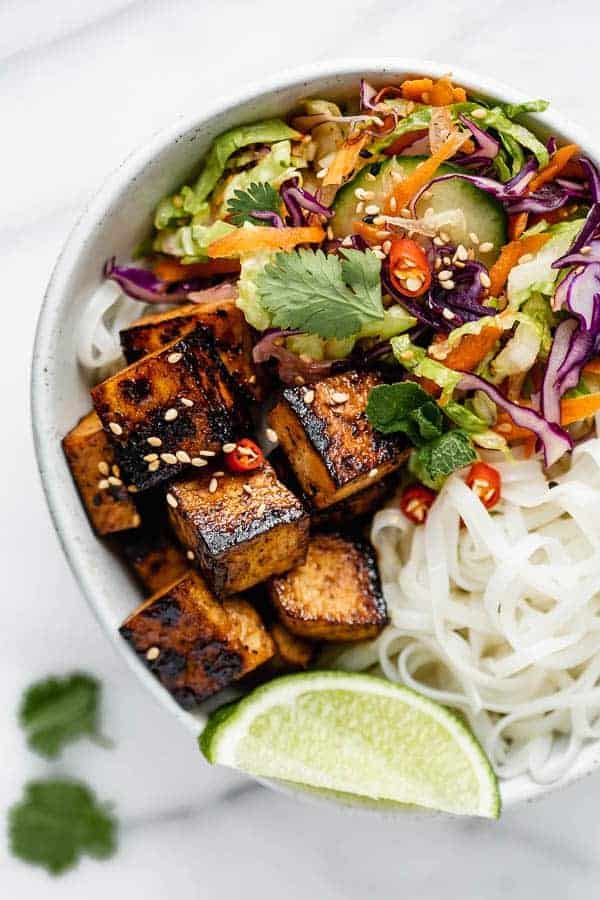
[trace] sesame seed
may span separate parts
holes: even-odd
[[[186,555],[187,559],[192,560],[195,558],[195,555],[193,551],[189,550],[186,553]]]
[[[251,448],[243,446],[244,445],[239,445],[237,448],[238,453],[245,456],[256,458],[257,454]]]
[[[491,288],[491,280],[488,274],[484,272],[480,272],[479,278],[481,283],[484,288]]]
[[[469,235],[470,242],[476,245],[480,244],[479,243],[479,238],[477,234],[473,232],[470,232]]]
[[[329,240],[332,240],[334,236],[332,227],[330,226],[328,226],[326,232],[327,236]]]
[[[527,253],[518,258],[518,264],[523,264],[531,262],[534,259],[533,254],[529,253]]]
[[[149,453],[149,454],[144,455],[143,460],[147,462],[152,462],[158,459],[158,454],[156,453]]]
[[[454,319],[455,318],[455,314],[447,307],[445,307],[442,312],[443,317],[448,320],[450,321]]]
[[[248,383],[249,384],[253,385],[255,384],[257,379],[255,374],[253,374],[247,379]],[[190,401],[187,402],[191,406],[194,404]]]
[[[486,114],[486,110],[482,108],[477,108],[473,110],[472,110],[470,114],[472,117],[480,119],[485,118]]]
[[[433,238],[433,241],[434,245],[440,247],[444,245],[444,241],[438,236],[437,236]]]
[[[479,248],[481,252],[485,253],[489,252],[494,249],[494,244],[491,242],[487,241],[480,244]]]
[[[347,236],[343,238],[341,242],[341,246],[346,247],[351,247],[352,245],[352,238],[351,236]]]
[[[127,491],[132,494],[138,493],[138,489],[136,485],[132,484],[131,484],[127,486]]]
[[[452,261],[450,257],[449,256],[445,256],[444,255],[443,260],[444,265],[449,266],[452,264]]]
[[[160,649],[154,645],[147,650],[146,655],[147,660],[152,661],[158,658],[160,654]]]
[[[324,179],[328,172],[328,168],[322,168],[322,169],[318,171],[316,177],[319,179]]]
[[[401,215],[404,217],[411,217],[411,210],[407,207],[405,207],[401,209]]]
[[[223,477],[225,474],[225,472],[221,470],[213,472],[215,478],[216,477]]]
[[[378,473],[378,469],[376,468],[374,468],[370,470],[368,474],[368,477],[371,478],[375,477]]]
[[[169,492],[166,495],[166,500],[169,506],[173,508],[177,508],[178,506],[178,502],[174,495]]]
[[[580,249],[580,253],[583,255],[586,255],[590,253],[592,249],[592,247],[588,245],[585,246]]]
[[[582,264],[575,269],[575,273],[578,275],[582,274],[585,270],[585,268]]]
[[[366,199],[365,196],[365,192],[363,188],[359,187],[355,189],[354,193],[355,197],[359,200],[363,200]]]
[[[453,280],[449,279],[447,280],[441,281],[440,284],[444,290],[450,290],[455,287],[455,283]]]
[[[160,457],[164,463],[171,465],[177,463],[177,457],[172,453],[161,453]]]
[[[358,215],[362,215],[365,205],[363,201],[360,201],[360,202],[356,204],[355,211]]]
[[[113,434],[117,435],[117,436],[122,434],[123,430],[121,426],[118,423],[114,422],[110,422],[109,427]]]
[[[132,518],[132,526],[134,527],[138,527],[141,523],[141,519],[140,515],[136,513]]]
[[[392,196],[389,201],[389,205],[391,213],[392,212],[396,212],[397,208],[397,201],[396,197]]]
[[[165,412],[164,417],[164,421],[171,421],[175,420],[178,416],[178,411],[174,408],[170,408]]]
[[[366,205],[365,211],[367,215],[378,215],[380,212],[380,207],[376,204],[371,204],[367,206]]]
[[[366,180],[371,181],[376,181],[376,176],[369,172],[366,176]]]
[[[446,232],[440,231],[440,236],[445,243],[449,243],[450,239],[449,235]]]
[[[456,268],[463,269],[466,267],[466,263],[459,260],[454,260],[454,265]]]
[[[210,481],[208,489],[211,494],[216,492],[216,491],[218,487],[218,483],[217,478],[213,477]]]
[[[228,454],[232,453],[236,448],[237,445],[234,443],[226,443],[222,445],[222,449],[223,453]]]
[[[463,261],[468,258],[467,249],[461,244],[459,244],[456,250],[455,255],[455,259]]]
[[[347,402],[349,398],[349,394],[342,392],[338,391],[334,391],[331,395],[331,401],[335,404],[341,404]]]
[[[206,460],[202,458],[198,457],[195,457],[190,460],[193,467],[203,467],[207,465],[208,464]]]
[[[116,487],[122,486],[123,483],[121,479],[112,475],[107,478],[109,484]]]
[[[244,492],[250,496],[252,496],[254,492],[253,491],[252,487],[248,484],[244,484],[243,487]]]
[[[504,423],[499,425],[498,426],[497,424],[496,429],[498,432],[509,433],[512,431],[512,425],[508,423]]]
[[[108,463],[104,461],[100,461],[97,466],[99,471],[102,475],[106,476],[108,475],[110,470],[109,467]]]
[[[298,375],[294,377],[294,383],[300,386],[305,384],[305,380],[302,376]]]
[[[98,483],[98,487],[100,490],[104,490],[108,489],[109,485],[109,481],[106,479],[101,479]]]
[[[179,362],[182,358],[183,354],[180,352],[174,352],[168,355],[167,359],[168,363],[173,364],[175,364]]]
[[[383,260],[386,258],[386,254],[381,250],[374,247],[370,247],[372,252],[378,259]]]
[[[315,396],[315,392],[311,389],[312,390],[306,390],[304,393],[304,403],[308,405],[310,405],[313,401]]]
[[[443,269],[445,270],[441,270],[438,274],[438,278],[441,280],[447,280],[452,278],[452,271],[447,269]]]
[[[383,252],[387,255],[390,251],[392,246],[391,241],[387,240],[383,242],[382,248]]]
[[[409,277],[405,282],[407,289],[412,292],[418,291],[421,288],[422,282],[421,280],[417,278]]]
[[[188,398],[183,397],[179,399],[181,399],[181,403],[188,408],[193,407],[194,403],[193,401]]]
[[[265,503],[261,503],[257,509],[256,512],[257,517],[262,517],[264,514],[266,510],[266,505]]]
[[[155,447],[159,447],[162,445],[162,441],[160,438],[156,437],[150,437],[147,439],[147,443],[151,446]]]
[[[120,477],[120,469],[118,465],[113,463],[112,468],[112,474],[117,477]]]
[[[267,428],[265,433],[267,438],[270,442],[275,443],[278,441],[278,436],[276,431],[272,428]]]
[[[178,461],[182,463],[186,463],[186,464],[191,462],[191,458],[187,452],[183,450],[177,450],[176,453],[176,457]]]
[[[214,457],[216,455],[215,451],[207,450],[201,450],[197,452],[199,456],[210,458]]]
[[[150,472],[154,472],[158,470],[160,465],[160,460],[156,460],[151,462],[148,464],[148,471]]]
[[[377,238],[381,240],[384,240],[390,237],[390,232],[387,230],[377,231]]]

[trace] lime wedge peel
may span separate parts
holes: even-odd
[[[393,801],[458,814],[498,818],[501,804],[496,776],[475,736],[452,711],[409,689],[370,675],[330,671],[306,673],[280,677],[254,690],[242,700],[214,712],[199,739],[200,747],[209,762],[229,766],[263,778],[275,778],[303,786],[347,793],[382,801]]]

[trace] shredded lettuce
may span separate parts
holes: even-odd
[[[535,293],[552,296],[559,271],[551,268],[551,264],[562,255],[566,254],[575,238],[580,231],[584,222],[583,218],[567,222],[561,222],[546,229],[554,235],[534,256],[529,262],[520,263],[513,267],[508,277],[507,290],[507,296],[511,307],[518,308]]]
[[[443,408],[443,412],[457,425],[469,434],[485,433],[488,429],[488,424],[482,419],[462,404],[450,399]]]
[[[159,232],[154,241],[153,246],[154,251],[182,258],[182,262],[189,263],[207,260],[206,250],[211,243],[235,230],[234,226],[222,221],[217,221],[210,225],[193,224],[171,229],[165,229]]]
[[[463,372],[457,372],[428,357],[424,349],[412,343],[408,335],[401,335],[391,339],[392,352],[400,365],[417,376],[429,379],[442,388],[440,403],[443,406],[449,401],[458,383],[463,376]]]
[[[493,128],[499,135],[504,147],[513,160],[514,175],[518,172],[524,163],[524,158],[521,147],[530,150],[535,156],[541,169],[549,163],[549,153],[544,144],[528,129],[521,125],[512,121],[499,106],[485,110],[485,115],[478,119],[478,124],[488,128]]]
[[[241,270],[238,283],[238,296],[236,304],[242,311],[247,322],[258,331],[263,331],[271,326],[271,317],[268,311],[262,306],[256,280],[274,255],[273,251],[263,250],[252,254],[241,256]]]
[[[549,354],[553,339],[553,329],[556,325],[558,321],[558,317],[553,311],[550,304],[549,299],[538,293],[533,293],[527,301],[523,304],[522,313],[534,322],[539,331],[540,337],[540,356],[545,360]]]
[[[495,383],[501,382],[505,377],[528,372],[535,362],[540,351],[542,338],[542,332],[535,321],[527,317],[521,316],[514,334],[490,363],[490,368]]]

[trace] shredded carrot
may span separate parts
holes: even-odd
[[[454,100],[454,88],[449,78],[447,77],[442,77],[434,83],[430,93],[430,102],[432,106],[440,107],[450,105]]]
[[[427,378],[409,373],[405,375],[405,380],[410,380],[420,385],[426,393],[433,397],[439,397],[442,389],[433,381]]]
[[[364,133],[354,139],[345,141],[343,145],[339,148],[334,158],[328,167],[327,172],[322,182],[323,186],[336,185],[341,185],[344,179],[353,172],[357,165],[360,157],[360,153],[369,139],[368,134]]]
[[[428,130],[424,129],[410,132],[400,136],[391,144],[383,150],[383,153],[388,156],[392,156],[398,154],[407,147],[428,135]]]
[[[589,361],[585,366],[583,370],[583,374],[596,375],[600,375],[600,357],[596,357],[596,358]]]
[[[464,88],[460,87],[455,87],[453,92],[454,94],[454,102],[467,102],[467,94]]]
[[[593,416],[600,411],[600,392],[573,398],[566,398],[561,400],[561,425],[566,426],[572,424],[585,418]]]
[[[479,334],[465,334],[457,345],[443,361],[446,366],[454,370],[467,372],[473,370],[493,348],[502,333],[502,329],[492,325],[483,328]]]
[[[499,296],[508,278],[510,271],[518,262],[521,257],[529,253],[536,253],[552,236],[548,234],[538,234],[528,236],[516,241],[512,241],[503,247],[499,257],[489,270],[490,283],[489,294],[494,297]]]
[[[386,238],[382,237],[385,229],[360,221],[354,221],[352,227],[353,232],[364,238],[368,243],[379,244]]]
[[[523,234],[527,227],[529,214],[526,212],[522,212],[513,215],[509,215],[508,230],[509,237],[511,241],[517,241]]]
[[[207,251],[209,257],[214,258],[237,256],[264,249],[278,250],[287,250],[304,243],[320,243],[326,236],[321,226],[279,228],[256,226],[241,227],[210,244]]]
[[[457,132],[451,133],[438,150],[427,159],[417,165],[412,174],[402,181],[395,183],[390,194],[386,199],[384,205],[385,212],[390,213],[395,211],[399,212],[405,208],[414,195],[434,177],[437,170],[446,160],[452,157],[463,144],[466,136]],[[391,204],[392,198],[396,200],[395,204]]]
[[[444,76],[434,82],[431,78],[417,78],[404,81],[401,86],[402,97],[406,100],[425,103],[434,106],[447,106],[454,102],[465,102],[467,98],[466,91],[462,88],[453,86],[449,76]]]
[[[410,101],[422,102],[422,94],[431,91],[433,87],[433,81],[429,78],[421,78],[417,79],[407,80],[401,84],[401,89],[403,98]]]
[[[552,155],[549,164],[536,175],[528,185],[528,193],[536,191],[543,185],[554,179],[557,175],[561,173],[567,164],[575,154],[579,153],[579,147],[575,144],[570,144],[557,149]]]
[[[207,278],[221,274],[236,273],[240,271],[240,264],[238,259],[219,259],[206,262],[185,265],[176,260],[160,258],[152,262],[152,271],[162,280],[168,283],[176,282],[193,278]]]
[[[516,425],[508,413],[504,411],[499,411],[496,423],[492,429],[502,436],[509,444],[531,439],[532,436],[535,437],[534,433],[529,429]]]

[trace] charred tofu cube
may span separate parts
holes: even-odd
[[[275,653],[268,666],[273,673],[279,673],[295,671],[308,668],[315,657],[316,645],[293,634],[279,623],[275,623],[269,630],[275,649]]]
[[[185,336],[199,324],[205,326],[211,333],[218,354],[225,368],[233,378],[247,400],[260,400],[264,397],[265,380],[252,361],[253,336],[241,310],[236,306],[234,297],[201,303],[181,305],[167,311],[147,315],[137,320],[120,333],[122,347],[128,363],[135,362],[146,354],[156,352],[173,341]]]
[[[371,389],[382,382],[375,373],[350,372],[331,376],[308,387],[289,387],[283,390],[280,398],[270,413],[269,420],[304,492],[317,509],[328,507],[378,481],[400,466],[408,454],[406,440],[401,436],[380,434],[373,429],[366,416],[365,411]]]
[[[72,431],[63,438],[63,448],[73,476],[92,526],[100,536],[139,527],[141,520],[131,495],[123,481],[120,469],[116,461],[114,452],[100,421],[95,412],[91,412],[82,418]]]
[[[180,705],[188,709],[242,677],[273,656],[274,646],[256,611],[244,600],[235,597],[220,604],[199,573],[190,571],[187,575],[150,598],[133,612],[120,628],[121,634]]]
[[[238,429],[245,425],[245,415],[238,404],[234,385],[215,351],[209,331],[198,325],[190,334],[139,360],[92,389],[93,403],[104,427],[111,437],[119,463],[128,480],[141,490],[145,490],[161,482],[172,478],[183,469],[201,463],[203,451],[219,452],[223,442],[230,441]]]
[[[330,641],[349,641],[373,638],[387,623],[387,613],[378,575],[374,554],[368,547],[360,542],[338,534],[322,533],[311,537],[305,562],[283,575],[271,579],[269,586],[270,596],[282,623],[290,632],[301,637]]]
[[[314,529],[329,528],[346,528],[349,523],[356,523],[372,514],[394,495],[397,483],[397,473],[392,473],[391,475],[336,503],[323,509],[314,511],[311,516],[311,525]]]
[[[241,474],[225,473],[215,477],[210,471],[193,479],[181,481],[170,486],[167,498],[172,528],[184,547],[193,553],[197,564],[208,582],[218,595],[226,595],[248,589],[272,575],[286,571],[304,559],[308,539],[309,517],[301,502],[278,480],[271,466],[266,462],[261,469]]]
[[[126,561],[132,569],[148,594],[154,594],[181,577],[190,569],[190,563],[183,550],[168,533],[166,529],[162,530],[145,527],[143,518],[142,526],[122,540],[122,550]]]

